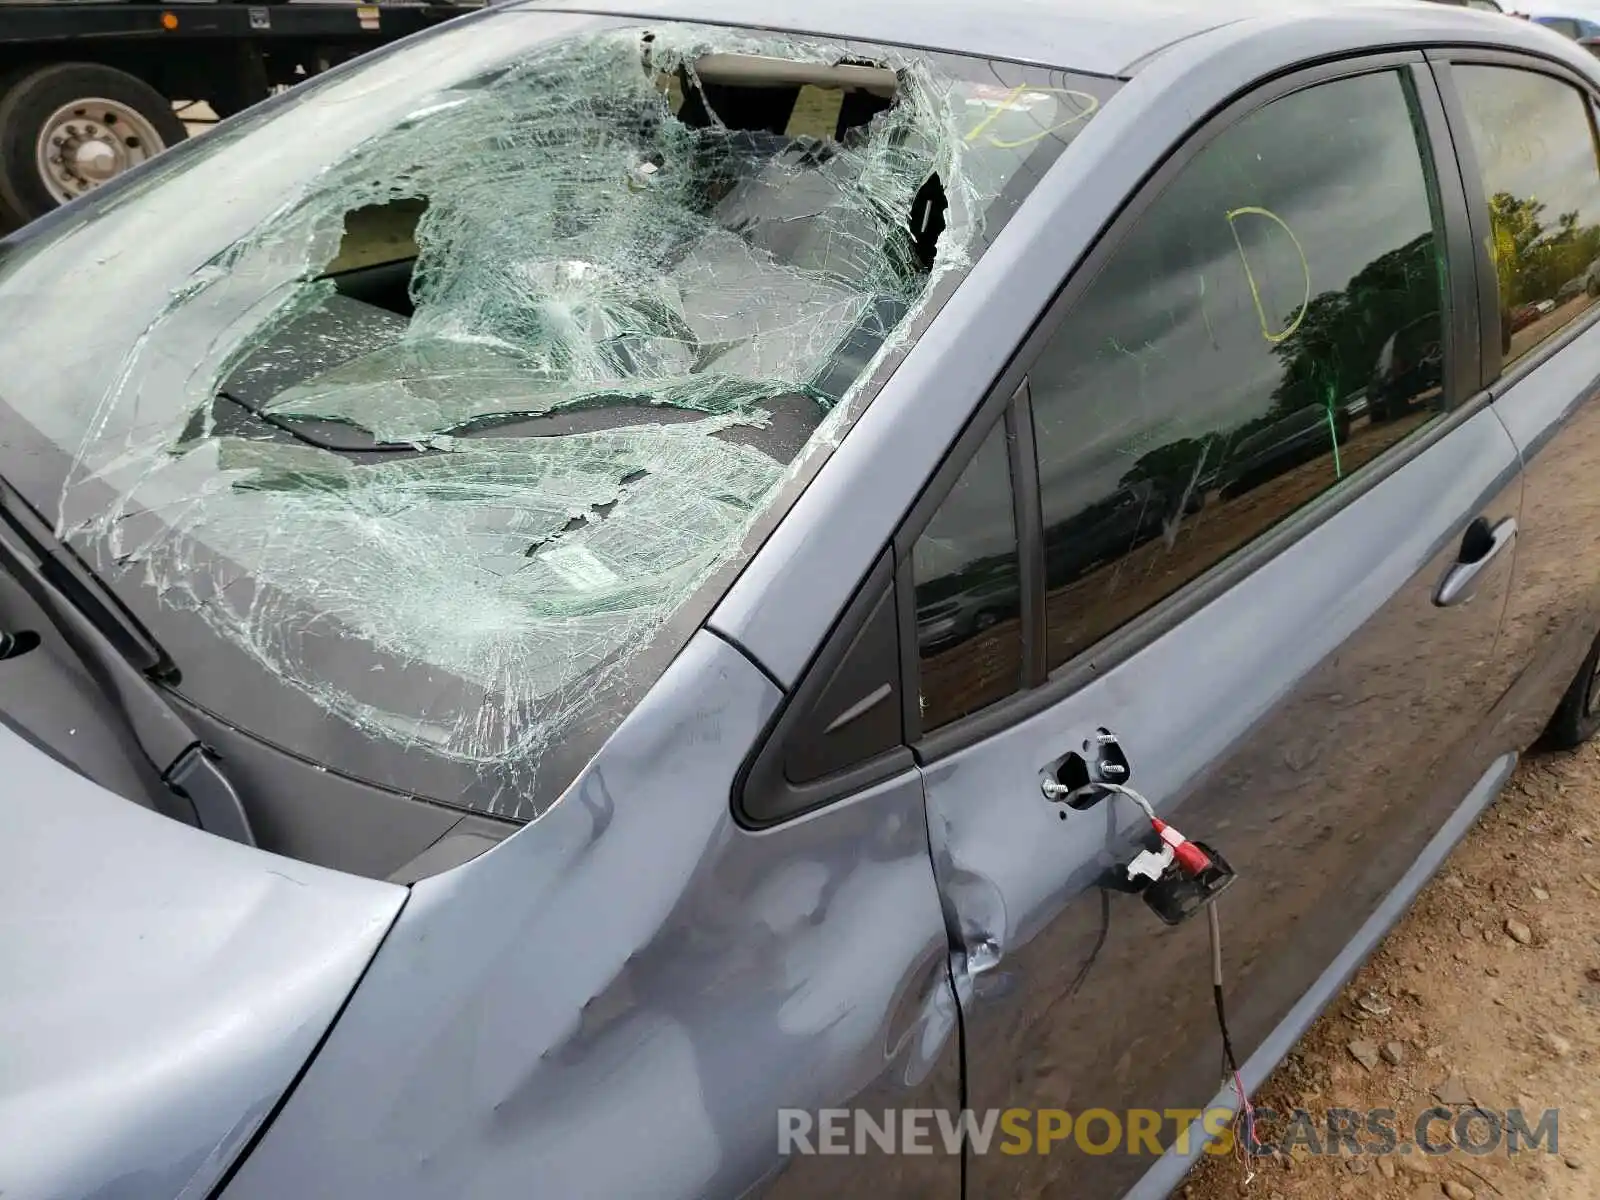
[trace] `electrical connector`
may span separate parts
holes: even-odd
[[[1164,845],[1160,851],[1144,850],[1126,865],[1126,874],[1130,881],[1142,877],[1154,882],[1162,876],[1174,860],[1174,853],[1171,847]]]
[[[1149,818],[1154,830],[1169,849],[1178,865],[1190,876],[1198,876],[1211,867],[1211,860],[1206,854],[1177,830],[1152,814]]]
[[[1120,871],[1123,890],[1141,892],[1149,906],[1168,924],[1177,924],[1192,915],[1233,882],[1234,871],[1216,850],[1191,840],[1157,816],[1151,803],[1135,789],[1109,780],[1073,790],[1047,777],[1042,783],[1046,796],[1071,803],[1072,796],[1091,789],[1123,795],[1139,807],[1161,843],[1159,849],[1144,849]]]

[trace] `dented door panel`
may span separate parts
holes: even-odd
[[[959,1197],[960,1155],[795,1156],[778,1176],[778,1109],[835,1106],[957,1108],[960,1082],[947,944],[927,852],[920,779],[910,772],[837,807],[759,835],[734,824],[728,798],[740,764],[772,714],[780,694],[752,664],[714,635],[700,632],[563,801],[525,830],[461,869],[421,882],[347,1011],[290,1102],[224,1195],[231,1200],[307,1195],[395,1198],[540,1194],[581,1197],[737,1195],[765,1179],[781,1197],[837,1197],[844,1180],[888,1194]]]

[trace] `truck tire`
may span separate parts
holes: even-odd
[[[5,200],[3,194],[0,194],[0,238],[5,236],[24,223],[21,214],[12,210]],[[4,98],[10,88],[20,77],[23,72],[16,70],[0,71],[0,99]]]
[[[24,219],[33,219],[186,138],[186,129],[173,112],[169,101],[142,80],[119,70],[92,63],[59,63],[12,77],[0,100],[0,203]]]

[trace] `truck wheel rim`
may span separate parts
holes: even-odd
[[[84,98],[60,107],[43,124],[36,143],[36,164],[41,181],[58,204],[68,202],[165,149],[164,142],[149,120],[127,104],[102,98]]]

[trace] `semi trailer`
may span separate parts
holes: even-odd
[[[482,0],[352,3],[335,0],[262,4],[231,0],[179,0],[165,4],[108,0],[0,0],[0,226],[29,220],[92,189],[188,136],[190,125],[226,117],[282,89],[369,50],[481,6]]]

